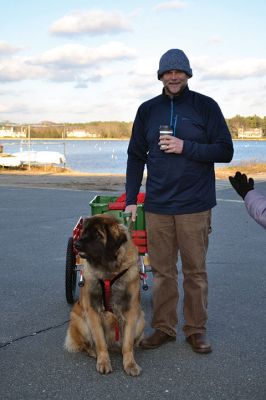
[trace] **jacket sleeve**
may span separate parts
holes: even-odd
[[[133,124],[132,132],[129,144],[127,154],[128,152],[127,168],[126,173],[126,205],[137,204],[137,196],[139,192],[143,177],[144,169],[147,159],[147,155],[148,147],[146,139],[145,122],[145,112],[142,106],[140,106]]]
[[[182,154],[188,159],[200,162],[213,163],[221,162],[226,163],[232,160],[234,152],[232,138],[223,115],[217,103],[212,99],[208,97],[208,101],[203,102],[203,106],[201,106],[201,113],[205,123],[205,132],[208,143],[198,143],[194,141],[184,140],[184,145]]]
[[[250,190],[246,195],[244,199],[245,205],[249,214],[255,221],[266,229],[266,195],[260,192],[256,189],[252,190]]]

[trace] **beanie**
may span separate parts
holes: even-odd
[[[159,64],[158,77],[159,81],[161,77],[165,72],[173,70],[179,70],[184,72],[190,77],[192,77],[192,69],[190,68],[190,64],[188,59],[184,52],[182,50],[178,49],[171,49],[162,55]]]

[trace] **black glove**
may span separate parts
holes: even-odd
[[[229,180],[231,184],[238,194],[244,199],[248,191],[253,190],[254,188],[254,182],[253,178],[250,178],[248,179],[246,174],[242,174],[241,172],[237,171],[234,177],[230,176],[229,175]]]

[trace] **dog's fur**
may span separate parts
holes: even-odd
[[[80,239],[74,245],[84,261],[84,273],[85,283],[80,292],[79,301],[75,303],[71,313],[70,321],[65,342],[66,349],[71,352],[84,351],[91,356],[97,358],[96,369],[103,374],[111,373],[112,369],[108,349],[118,345],[122,347],[124,369],[128,375],[136,376],[140,374],[141,370],[134,358],[133,351],[133,346],[138,344],[142,338],[145,324],[144,315],[140,305],[140,284],[138,258],[138,252],[129,235],[127,228],[112,216],[105,214],[100,214],[85,219]],[[111,285],[111,293],[110,302],[113,312],[106,311],[103,304],[103,294],[100,280],[112,279],[124,270],[128,270]],[[115,338],[115,327],[117,323],[119,327],[119,342]]]

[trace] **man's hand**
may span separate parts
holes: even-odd
[[[130,212],[131,214],[131,218],[133,222],[135,222],[137,213],[137,205],[135,204],[130,205],[126,206],[125,211],[126,212]]]
[[[253,178],[250,178],[248,179],[246,174],[242,174],[241,172],[237,171],[234,177],[230,176],[229,175],[229,180],[231,184],[238,194],[244,199],[248,191],[253,190],[254,188],[254,182]]]
[[[183,140],[173,136],[167,135],[162,135],[161,137],[160,135],[159,145],[161,150],[162,150],[166,153],[172,153],[181,154],[183,150],[184,141]]]

